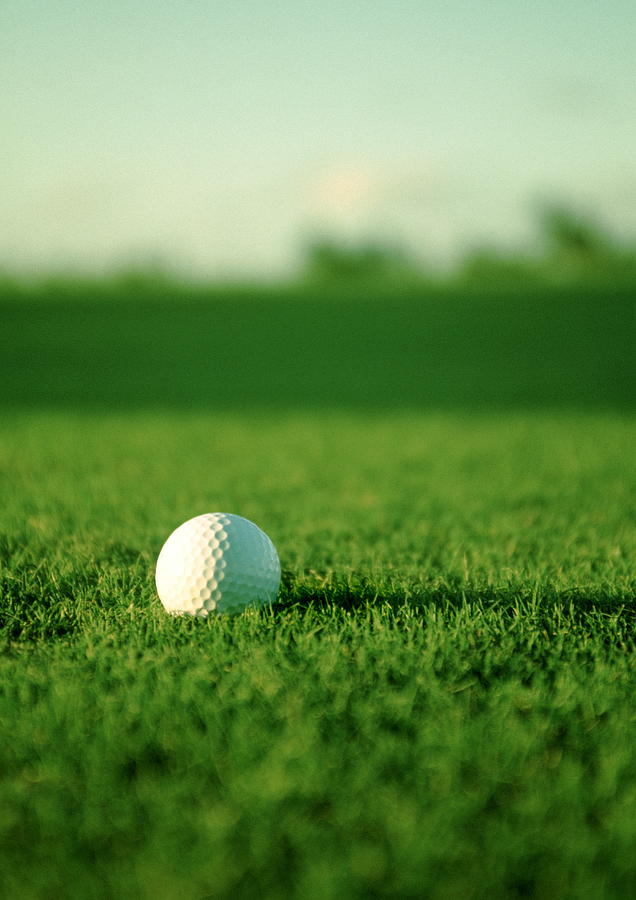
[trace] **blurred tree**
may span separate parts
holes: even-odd
[[[542,230],[549,249],[556,253],[588,261],[612,252],[612,242],[599,225],[586,216],[561,206],[549,206],[543,212],[541,218]]]
[[[325,282],[389,282],[422,280],[424,274],[421,268],[409,255],[405,249],[395,245],[382,244],[377,242],[367,242],[350,245],[332,238],[320,238],[309,242],[305,250],[303,272],[307,280]]]
[[[468,252],[458,264],[457,275],[459,280],[464,283],[474,283],[480,285],[492,285],[501,284],[506,285],[531,282],[535,282],[540,278],[538,261],[519,251],[506,253],[494,247],[485,246],[476,248]]]
[[[521,249],[510,251],[491,246],[478,247],[467,253],[459,263],[456,274],[461,283],[483,285],[505,285],[546,282],[560,283],[636,281],[636,250],[632,247],[619,244],[591,217],[561,205],[549,205],[541,210],[539,218],[539,241],[533,252]]]
[[[560,205],[552,205],[544,208],[539,218],[544,248],[543,267],[546,280],[565,282],[584,280],[623,281],[636,279],[636,251],[633,247],[621,245],[590,216]]]

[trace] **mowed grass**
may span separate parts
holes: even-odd
[[[0,408],[134,409],[294,410],[348,409],[362,411],[499,409],[512,412],[543,407],[589,410],[636,411],[633,359],[636,336],[635,289],[623,286],[497,290],[395,292],[381,287],[320,293],[306,289],[229,291],[169,287],[153,290],[151,283],[142,293],[97,286],[71,290],[56,289],[0,294]]]
[[[394,293],[383,291],[210,290],[160,285],[58,285],[36,288],[3,287],[0,316],[0,895],[21,898],[163,898],[526,897],[622,897],[636,894],[636,672],[635,667],[636,431],[633,356],[636,322],[633,291],[624,288]],[[211,510],[234,511],[258,522],[277,543],[284,580],[276,606],[235,618],[173,619],[164,613],[153,589],[153,567],[162,542],[181,520]]]
[[[19,898],[396,897],[627,897],[636,889],[636,755],[635,574],[636,423],[631,413],[618,411],[450,412],[356,410],[59,410],[4,411],[0,442],[0,583],[2,620],[0,668],[0,894]],[[237,512],[259,522],[279,548],[284,574],[276,606],[235,618],[175,619],[165,615],[154,592],[153,565],[164,538],[183,519],[213,509]]]

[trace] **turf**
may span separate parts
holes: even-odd
[[[430,291],[412,294],[381,291],[317,294],[304,289],[229,294],[218,291],[128,294],[105,291],[31,293],[0,296],[1,322],[0,405],[18,407],[119,408],[290,410],[343,409],[366,410],[512,410],[544,408],[636,410],[632,359],[636,336],[636,307],[633,288],[621,287],[475,292]]]
[[[5,485],[1,510],[4,643],[0,713],[7,739],[0,751],[4,892],[14,896],[217,896],[232,893],[273,896],[456,895],[623,893],[635,882],[636,801],[633,530],[636,428],[621,416],[494,416],[290,414],[278,420],[223,414],[15,414],[6,419],[1,458],[11,477]],[[151,584],[154,557],[168,531],[189,514],[215,508],[238,510],[262,523],[278,545],[286,577],[276,608],[234,619],[175,621],[163,615]]]
[[[418,370],[412,348],[401,370],[385,374],[394,389],[403,383],[407,398],[394,409],[365,391],[376,354],[398,356],[404,331],[386,334],[384,309],[358,305],[362,331],[376,336],[351,365],[320,335],[348,403],[330,402],[332,381],[301,410],[294,385],[277,405],[258,400],[276,381],[268,348],[259,353],[259,326],[280,314],[278,298],[245,311],[239,359],[259,374],[259,385],[247,378],[228,405],[198,384],[189,404],[179,392],[162,408],[156,401],[171,346],[171,329],[160,311],[153,346],[168,349],[145,357],[146,386],[131,382],[131,346],[114,338],[135,313],[118,303],[80,307],[79,348],[25,313],[42,300],[13,305],[22,326],[4,334],[5,399],[0,428],[0,855],[0,894],[19,898],[396,897],[626,897],[636,891],[636,664],[634,630],[636,623],[636,428],[629,385],[608,378],[585,403],[577,386],[556,395],[545,372],[530,380],[532,352],[515,367],[504,357],[474,369],[483,389],[508,375],[508,401],[492,394],[479,410],[460,385],[407,389],[406,369]],[[283,567],[283,586],[275,607],[234,618],[174,619],[165,615],[153,590],[153,564],[164,538],[185,517],[214,509],[238,512],[258,522],[277,544]],[[598,367],[621,371],[615,355],[628,330],[623,319],[597,335]],[[201,323],[218,319],[219,299],[189,305],[177,328],[199,340]],[[594,342],[584,328],[561,352],[561,369],[586,381],[581,348]],[[19,369],[16,347],[35,346],[46,386]],[[437,322],[455,359],[464,338],[453,335],[453,315]],[[545,328],[542,306],[526,309],[526,325],[535,337]],[[480,306],[484,332],[495,315],[487,303]],[[215,369],[194,369],[213,388]],[[304,318],[307,330],[317,307],[310,300]],[[358,387],[344,384],[358,371]]]

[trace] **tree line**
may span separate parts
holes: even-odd
[[[591,217],[563,206],[554,205],[543,209],[539,217],[537,237],[531,248],[503,249],[493,245],[479,246],[462,255],[450,269],[441,273],[432,266],[428,266],[403,246],[380,241],[364,241],[349,243],[330,236],[310,239],[305,246],[301,268],[302,278],[310,282],[427,282],[448,281],[455,283],[575,283],[579,281],[636,281],[636,246],[620,242]]]

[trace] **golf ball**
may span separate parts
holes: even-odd
[[[276,549],[267,535],[256,524],[238,515],[218,512],[200,515],[183,523],[167,539],[161,550],[157,561],[155,578],[158,595],[165,609],[170,613],[203,616],[213,613],[238,613],[248,607],[256,607],[274,601],[280,584],[280,564]]]

